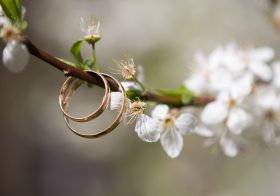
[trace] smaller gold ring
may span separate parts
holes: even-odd
[[[70,115],[67,111],[69,106],[70,100],[74,91],[82,84],[84,83],[84,81],[77,79],[73,77],[69,77],[63,84],[60,93],[59,97],[59,101],[60,107],[64,115],[76,122],[87,122],[99,116],[107,107],[109,103],[110,97],[110,88],[108,83],[104,76],[96,72],[89,70],[86,71],[94,76],[98,76],[104,83],[105,91],[105,93],[103,97],[102,102],[99,107],[94,112],[87,116],[81,117],[75,117]],[[76,81],[73,85],[70,91],[68,92],[70,85],[75,81]],[[65,109],[67,106],[67,110]]]

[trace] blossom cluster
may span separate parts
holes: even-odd
[[[241,147],[249,141],[246,135],[262,135],[265,142],[269,144],[280,144],[280,138],[277,134],[280,130],[280,62],[272,62],[274,55],[274,50],[268,47],[261,47],[257,48],[249,47],[238,47],[236,43],[231,43],[224,47],[219,47],[206,57],[200,52],[196,53],[194,65],[195,69],[184,82],[185,86],[194,93],[195,96],[213,96],[215,100],[209,103],[202,108],[170,108],[169,106],[162,104],[155,105],[150,115],[144,114],[147,104],[139,100],[130,101],[127,107],[128,111],[127,116],[132,118],[127,122],[136,121],[135,131],[142,140],[149,142],[155,142],[159,140],[163,148],[170,157],[174,158],[178,156],[182,150],[183,146],[183,135],[194,133],[206,138],[205,145],[210,146],[218,144],[226,156],[233,157],[237,155]],[[114,92],[111,99],[111,109],[115,109],[119,108],[121,101],[121,94]],[[122,82],[127,90],[141,89],[136,81],[131,80]],[[123,64],[117,64],[121,74],[129,72],[124,72],[128,67]],[[136,70],[130,72],[135,74]],[[134,62],[131,58],[129,62]],[[124,79],[129,76],[125,75]]]
[[[159,140],[163,148],[168,155],[172,158],[178,157],[183,148],[183,135],[191,132],[195,123],[196,119],[191,113],[187,112],[183,112],[180,110],[175,108],[171,108],[167,105],[163,104],[159,104],[155,106],[151,112],[150,116],[144,113],[148,103],[143,102],[138,98],[135,100],[127,100],[127,124],[132,124],[135,120],[135,131],[139,137],[144,141],[149,142],[155,142]],[[143,73],[143,69],[141,65],[135,66],[133,59],[128,57],[127,59],[120,62],[116,62],[116,73],[119,73],[127,81],[123,81],[122,84],[126,91],[135,90],[144,90],[142,83],[144,78]],[[122,98],[122,94],[118,92],[111,92],[111,110],[115,110],[121,108]]]
[[[183,148],[183,135],[190,132],[195,121],[195,119],[193,115],[187,112],[183,113],[176,109],[170,109],[168,105],[163,104],[159,104],[155,106],[151,113],[151,117],[144,113],[147,104],[139,100],[132,101],[128,100],[127,111],[127,117],[130,118],[126,124],[130,124],[136,121],[135,130],[137,134],[143,141],[150,142],[155,142],[160,140],[162,147],[171,158],[175,158],[179,155]],[[111,92],[111,110],[119,109],[121,105],[122,98],[122,94],[118,92]]]
[[[235,43],[231,43],[224,47],[218,47],[207,57],[198,52],[195,65],[199,68],[185,80],[185,85],[198,95],[203,94],[207,94],[215,97],[215,101],[208,104],[200,111],[200,122],[196,129],[196,133],[207,132],[207,135],[202,135],[208,137],[207,144],[210,145],[218,142],[226,156],[233,157],[237,155],[241,147],[248,142],[246,135],[262,135],[265,142],[269,144],[280,144],[279,132],[280,96],[280,62],[272,62],[275,54],[274,50],[268,47],[261,47],[257,48],[249,47],[238,47]]]

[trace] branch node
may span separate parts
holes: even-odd
[[[70,70],[63,70],[63,74],[68,77],[69,75],[70,77]]]

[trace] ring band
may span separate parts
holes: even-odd
[[[81,137],[86,138],[96,138],[101,137],[109,133],[113,130],[120,124],[123,119],[125,115],[126,109],[126,94],[124,89],[120,83],[113,77],[107,74],[101,73],[99,74],[103,76],[106,78],[108,78],[114,80],[118,85],[119,90],[122,94],[123,95],[122,106],[118,115],[112,124],[107,127],[103,130],[97,133],[91,134],[83,134],[78,132],[72,127],[71,126],[69,121],[69,117],[65,115],[64,118],[66,124],[71,131],[75,134]],[[65,109],[67,112],[68,107],[67,104]]]
[[[60,93],[59,97],[59,101],[60,107],[64,115],[76,122],[87,122],[99,116],[107,107],[109,103],[110,97],[110,88],[108,83],[104,76],[100,74],[90,70],[86,71],[94,76],[97,76],[103,81],[105,89],[105,93],[101,103],[98,109],[97,108],[94,112],[87,116],[81,117],[75,117],[70,115],[65,108],[67,107],[68,108],[73,93],[80,85],[84,83],[84,81],[71,77],[68,78],[63,84]],[[73,85],[70,91],[68,92],[70,85],[75,81],[76,81]]]

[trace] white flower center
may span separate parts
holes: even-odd
[[[232,108],[237,106],[237,101],[236,100],[231,98],[230,100],[229,98],[228,105],[231,109]]]
[[[277,115],[274,111],[270,110],[268,112],[267,110],[266,117],[266,118],[272,121],[277,119]]]
[[[134,75],[135,77],[136,72],[135,67],[130,65],[131,66],[125,66],[127,65],[123,66],[122,70],[121,71],[122,76],[126,79],[133,79]]]
[[[174,126],[174,117],[170,115],[168,115],[165,119],[164,117],[163,124],[164,128],[168,129],[166,128],[172,128],[170,127]]]
[[[129,111],[130,109],[128,116],[131,117],[129,121],[128,120],[128,124],[130,124],[134,122],[141,114],[143,114],[144,111],[146,106],[146,103],[143,102],[139,100],[137,100],[130,104]]]
[[[130,109],[132,113],[142,113],[145,109],[146,104],[144,102],[138,101],[133,102],[130,106]]]
[[[3,27],[1,32],[1,36],[3,39],[4,40],[7,42],[11,40],[14,40],[19,41],[20,35],[19,31],[14,27],[12,26],[6,26],[8,27]]]

